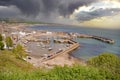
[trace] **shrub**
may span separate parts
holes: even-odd
[[[8,47],[9,50],[9,47],[13,47],[13,42],[11,38],[12,37],[6,37],[5,42],[6,42],[6,46]]]
[[[17,44],[17,46],[13,49],[13,53],[15,53],[17,57],[22,59],[22,58],[26,56],[26,54],[24,48],[21,46],[23,45]]]
[[[104,54],[100,54],[100,55],[90,59],[88,62],[89,65],[96,67],[101,70],[104,70],[100,72],[107,72],[111,74],[111,73],[113,74],[108,76],[114,78],[119,78],[120,80],[120,57],[116,56],[115,54],[107,53],[102,53]],[[104,75],[109,75],[107,74],[106,74]],[[116,79],[115,79],[113,80],[118,80]]]

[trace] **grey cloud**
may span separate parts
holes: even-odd
[[[16,7],[10,6],[11,7],[6,7],[2,9],[0,9],[0,18],[10,18],[14,17],[14,18],[19,16],[21,13],[20,12]]]
[[[39,0],[0,0],[0,5],[5,6],[11,6],[11,5],[15,6],[20,9],[23,14],[30,15],[37,15],[38,14],[40,9]]]
[[[40,20],[42,18],[43,20],[47,19],[50,20],[50,18],[54,19],[54,17],[58,16],[62,16],[66,17],[73,13],[75,9],[79,9],[77,8],[84,5],[90,5],[90,4],[101,0],[0,0],[0,6],[8,6],[8,7],[12,5],[12,6],[16,6],[21,12],[23,14],[20,14],[16,9],[10,10],[12,9],[8,10],[4,10],[0,11],[0,17],[7,16],[5,17],[10,16],[22,15],[25,16],[34,18],[38,17],[37,20],[40,16]],[[99,17],[111,15],[115,15],[118,11],[119,13],[119,9],[109,9],[107,10],[100,9],[96,10],[92,12],[82,12],[77,15],[76,14],[76,19],[79,21],[83,21],[88,20]],[[114,13],[111,12],[115,11],[114,12]]]
[[[108,16],[112,16],[117,14],[120,13],[120,9],[119,8],[116,8],[112,9],[98,9],[94,11],[90,12],[87,12],[83,11],[78,14],[75,16],[78,21],[85,21],[89,20],[100,17]]]
[[[57,12],[61,15],[65,15],[64,16],[71,14],[74,10],[75,9],[79,7],[80,6],[86,5],[91,3],[95,1],[98,1],[96,0],[0,0],[0,5],[4,6],[8,6],[13,5],[20,9],[22,13],[26,15],[30,15],[31,17],[31,15],[35,16],[39,14],[40,13],[44,14],[49,16],[50,14],[56,12],[54,11],[59,11]]]
[[[64,16],[69,15],[72,13],[73,13],[74,10],[81,6],[86,5],[87,5],[93,2],[97,1],[99,0],[62,0],[60,4],[58,5],[60,5],[58,11],[59,9],[59,13]]]

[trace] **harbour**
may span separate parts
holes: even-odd
[[[97,35],[99,32],[96,33],[96,36],[95,34],[87,33],[83,32],[83,31],[90,32],[86,29],[84,30],[84,28],[80,27],[72,27],[70,26],[69,30],[68,28],[67,30],[65,26],[64,28],[65,28],[62,32],[59,28],[60,28],[63,26],[59,27],[58,25],[58,28],[56,25],[55,29],[53,29],[51,28],[55,26],[48,26],[38,25],[34,26],[34,25],[30,27],[21,27],[18,29],[17,30],[13,28],[10,32],[15,45],[19,43],[23,45],[24,46],[26,50],[25,50],[28,54],[29,55],[28,59],[33,59],[31,56],[38,59],[39,58],[43,59],[48,60],[55,58],[58,54],[59,55],[63,53],[70,53],[70,55],[79,59],[83,59],[86,60],[90,58],[91,57],[98,55],[99,53],[106,52],[111,52],[112,54],[114,50],[111,51],[107,49],[108,50],[103,50],[104,47],[104,49],[108,48],[105,46],[116,46],[116,44],[120,41],[115,41],[117,40],[113,37],[106,37],[101,35]],[[119,46],[114,49],[118,49],[114,53],[118,55],[119,55],[119,48],[118,50]],[[68,48],[72,46],[72,42],[71,44],[72,41],[74,46],[74,43],[78,45],[72,48]],[[57,28],[59,29],[57,31],[56,27]],[[87,45],[91,45],[90,47]],[[90,30],[92,29],[88,29]],[[80,29],[81,31],[79,31]],[[89,31],[91,32],[93,31]],[[90,48],[87,48],[88,47]],[[96,48],[93,48],[94,47]],[[77,50],[74,50],[75,49]]]
[[[96,56],[100,54],[100,53],[107,52],[113,53],[119,55],[120,55],[120,43],[119,30],[116,30],[112,29],[114,30],[104,29],[89,28],[79,27],[73,26],[69,26],[69,29],[67,28],[68,26],[67,27],[63,26],[55,26],[57,27],[53,26],[32,26],[34,27],[30,27],[29,29],[36,30],[48,30],[52,32],[56,31],[57,32],[64,31],[62,32],[75,33],[90,35],[90,37],[88,38],[78,38],[80,37],[76,38],[75,36],[74,40],[81,44],[81,47],[76,50],[70,54],[75,57],[84,59],[86,60],[94,56]],[[95,39],[91,36],[95,36],[95,37],[97,36],[102,37],[106,39],[106,38],[112,40],[115,40],[113,41],[114,43],[115,44],[110,44],[106,42],[104,42],[100,40],[100,41],[96,39]]]

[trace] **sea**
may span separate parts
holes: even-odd
[[[92,57],[99,55],[99,54],[107,52],[115,54],[119,56],[120,56],[120,29],[106,29],[92,28],[76,26],[72,26],[58,25],[38,25],[40,26],[36,25],[38,26],[33,26],[29,27],[30,29],[35,30],[46,30],[50,31],[63,32],[67,32],[71,33],[72,32],[77,33],[75,32],[80,33],[92,35],[99,36],[111,39],[112,39],[116,42],[114,44],[110,44],[102,42],[97,40],[85,38],[79,38],[75,39],[76,41],[80,43],[80,47],[74,51],[70,53],[72,54],[71,55],[77,58],[83,59],[86,60],[90,59]]]

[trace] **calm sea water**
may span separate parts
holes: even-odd
[[[101,54],[99,53],[108,52],[113,53],[119,55],[120,57],[120,30],[114,30],[104,29],[88,28],[84,27],[68,26],[34,26],[30,27],[30,29],[37,30],[43,30],[56,31],[71,32],[75,32],[87,34],[99,36],[109,38],[115,40],[115,44],[108,44],[97,40],[91,39],[79,38],[75,40],[80,43],[81,46],[77,49],[78,50],[73,51],[71,55],[75,57],[85,59],[90,59],[88,58]]]

